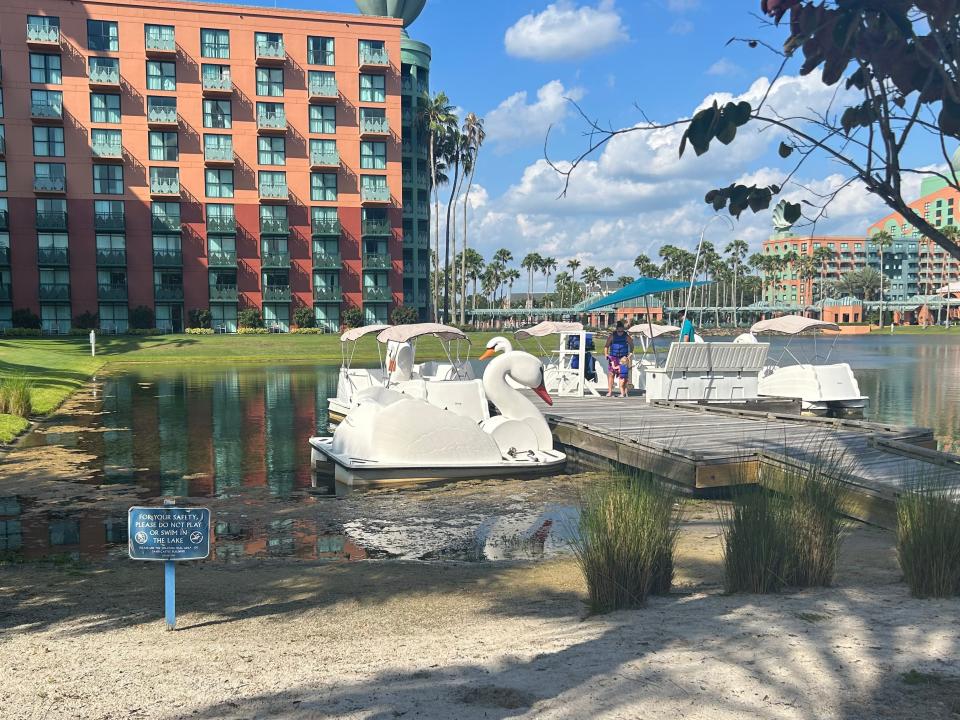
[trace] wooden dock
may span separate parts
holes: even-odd
[[[693,491],[758,481],[766,469],[785,466],[804,467],[825,456],[842,456],[849,515],[890,529],[896,526],[895,499],[904,487],[920,478],[937,479],[960,489],[960,457],[937,451],[932,430],[853,420],[831,419],[737,409],[664,403],[648,404],[641,398],[559,397],[545,413],[558,445],[573,459],[588,465],[609,462],[621,467],[646,470]]]

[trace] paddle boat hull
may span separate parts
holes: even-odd
[[[758,394],[762,396],[799,397],[802,404],[802,412],[815,415],[842,414],[855,414],[863,411],[868,401],[866,396],[861,395],[858,383],[848,363],[837,363],[828,365],[803,364],[765,368],[759,380]]]

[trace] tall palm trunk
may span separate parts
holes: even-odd
[[[466,277],[467,257],[468,242],[467,238],[468,228],[468,214],[469,199],[476,167],[476,155],[471,169],[463,204],[463,235],[462,250],[461,273],[462,293],[464,300],[461,310],[461,315],[460,320],[461,324],[465,324]],[[474,284],[474,298],[476,294],[476,288]],[[475,308],[475,299],[474,301],[474,310]]]
[[[450,273],[451,219],[451,213],[454,203],[455,194],[459,179],[459,172],[460,166],[459,161],[455,158],[454,165],[454,176],[449,201],[447,206],[446,219],[445,251],[444,262],[443,314],[443,322],[447,323],[450,321],[449,306],[449,294],[451,278]]]
[[[434,195],[434,203],[435,207],[433,215],[434,223],[434,233],[433,274],[434,280],[431,284],[433,299],[433,314],[434,322],[438,322],[439,292],[439,193],[437,185],[435,147],[435,133],[430,130],[429,149],[432,185],[432,191]]]

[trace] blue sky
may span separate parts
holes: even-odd
[[[626,272],[638,252],[655,257],[663,243],[692,247],[712,212],[702,201],[705,191],[735,181],[779,183],[788,167],[775,153],[781,138],[773,133],[746,132],[731,145],[701,157],[676,157],[681,130],[632,134],[616,140],[577,172],[566,199],[557,199],[561,180],[542,162],[546,128],[553,124],[549,154],[558,160],[572,157],[585,147],[584,126],[565,97],[576,98],[589,115],[619,128],[640,122],[639,105],[651,119],[665,122],[688,116],[715,93],[723,102],[736,96],[757,100],[764,92],[779,60],[769,51],[726,42],[732,37],[759,37],[780,45],[786,31],[762,26],[756,0],[430,0],[409,33],[433,47],[431,91],[445,90],[456,106],[485,117],[488,133],[471,199],[470,243],[486,256],[504,245],[519,256],[532,250],[564,260],[576,256],[583,262]],[[861,234],[888,210],[855,185],[843,192],[817,227],[819,233]],[[795,65],[770,93],[770,103],[784,115],[826,105],[833,92],[814,77],[798,78]],[[822,160],[810,163],[786,193],[794,200],[834,189],[846,179],[836,166]],[[771,228],[768,214],[744,215],[733,230],[714,222],[707,236],[720,246],[740,236],[756,250]],[[281,5],[355,13],[354,0],[321,0],[320,4],[281,0]]]

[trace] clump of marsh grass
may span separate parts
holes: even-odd
[[[31,383],[24,378],[9,378],[0,382],[0,413],[16,415],[27,419],[32,412],[31,397]]]
[[[591,488],[584,496],[580,512],[579,532],[572,545],[588,586],[588,606],[591,613],[603,613],[619,609],[642,606],[650,594],[668,593],[673,582],[674,567],[673,558],[681,513],[676,492],[672,488],[648,475],[616,476]]]
[[[721,514],[725,544],[724,558],[725,578],[726,592],[767,593],[779,591],[787,583],[787,562],[786,513],[784,499],[757,487],[742,486],[734,489],[731,506]]]
[[[900,565],[912,595],[919,598],[942,598],[960,595],[960,503],[955,491],[951,493],[940,479],[932,481],[920,482],[899,497],[897,505],[898,524],[897,537],[897,552]]]

